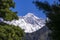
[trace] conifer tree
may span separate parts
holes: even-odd
[[[15,2],[14,4],[13,0],[0,0],[0,17],[4,18],[4,20],[9,20],[18,19],[18,18],[16,14],[17,13],[12,11],[9,9],[13,7],[14,9],[15,6]]]
[[[24,35],[24,32],[20,27],[12,25],[9,25],[3,22],[0,22],[0,40],[22,40]],[[0,18],[2,18],[6,21],[10,21],[14,19],[18,19],[18,15],[17,17],[16,12],[14,12],[11,10],[10,9],[10,8],[14,8],[15,6],[15,2],[14,4],[13,0],[0,0]],[[19,0],[17,0],[17,1],[18,1]]]
[[[55,0],[53,4],[50,5],[49,3],[45,1],[46,2],[37,1],[33,2],[37,7],[39,10],[43,10],[46,15],[46,18],[47,16],[49,20],[47,21],[46,19],[46,26],[52,31],[50,35],[49,34],[50,40],[60,40],[60,0]],[[59,2],[56,2],[57,1]]]

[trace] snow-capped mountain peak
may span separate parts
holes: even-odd
[[[26,13],[28,14],[23,17],[30,17],[38,19],[40,18],[36,17],[33,13]]]
[[[24,16],[26,17],[30,17],[35,15],[32,13],[26,13],[28,14]]]
[[[28,13],[28,14],[24,16],[20,16],[19,19],[20,20],[12,20],[11,22],[9,21],[3,21],[6,23],[12,25],[18,26],[22,28],[23,30],[24,28],[24,32],[27,33],[31,33],[36,31],[40,29],[45,26],[45,20],[42,19],[37,17],[33,14],[32,13]]]

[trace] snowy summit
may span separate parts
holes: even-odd
[[[45,26],[45,20],[42,19],[37,17],[32,13],[28,13],[27,15],[23,16],[19,16],[19,20],[12,20],[11,22],[9,21],[3,21],[6,23],[12,25],[18,26],[22,28],[23,30],[24,28],[24,32],[27,33],[31,33],[36,31],[40,29]]]

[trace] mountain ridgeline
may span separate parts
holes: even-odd
[[[22,39],[24,40],[24,38],[27,40],[48,40],[48,36],[49,30],[45,25],[45,20],[41,18],[36,17],[34,14],[30,13],[26,14],[28,15],[23,16],[19,16],[19,19],[18,20],[6,21],[4,21],[1,17],[1,21],[2,21],[7,24],[12,25],[18,26],[22,29],[23,29],[25,33],[25,37]]]

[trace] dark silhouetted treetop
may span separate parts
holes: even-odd
[[[60,40],[60,2],[59,4],[60,0],[56,0],[53,2],[54,3],[50,5],[48,2],[41,2],[37,1],[33,3],[36,5],[39,10],[44,10],[44,11],[46,15],[46,17],[51,21],[47,21],[46,19],[46,26],[53,32],[48,36],[50,36],[50,40]],[[58,1],[57,3],[55,2]]]

